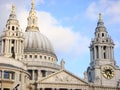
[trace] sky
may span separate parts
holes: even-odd
[[[97,25],[98,19],[98,13],[102,13],[103,20],[109,34],[112,38],[115,44],[114,52],[117,65],[120,66],[120,16],[120,0],[35,0],[35,7],[39,21],[39,28],[41,33],[48,37],[52,44],[54,48],[56,54],[58,58],[58,65],[63,58],[65,62],[65,69],[82,78],[84,77],[83,74],[85,70],[86,72],[88,65],[89,67],[90,59],[90,55],[89,48],[91,40],[94,36],[95,29]],[[27,17],[28,17],[31,6],[31,0],[0,0],[0,12],[1,10],[0,17],[0,33],[2,32],[5,27],[6,23],[7,20],[11,11],[11,7],[14,3],[17,17],[18,21],[19,19],[20,26],[23,32],[25,31],[27,24]]]

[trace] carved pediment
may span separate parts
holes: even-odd
[[[45,78],[40,81],[42,83],[60,83],[73,84],[87,84],[85,81],[74,75],[64,70],[62,70],[60,71],[55,73]]]

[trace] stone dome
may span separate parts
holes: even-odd
[[[24,43],[25,47],[24,45],[24,51],[27,52],[39,52],[37,53],[41,52],[50,53],[54,54],[54,50],[51,43],[48,38],[39,32],[25,32],[25,45]]]
[[[31,5],[32,5],[31,9],[29,13],[29,15],[27,19],[28,20],[28,24],[24,35],[25,35],[24,49],[25,57],[28,56],[28,57],[26,58],[31,57],[32,54],[35,58],[36,55],[41,55],[39,56],[40,58],[42,54],[43,58],[44,56],[47,57],[47,56],[51,57],[56,58],[56,56],[54,52],[54,50],[51,43],[47,37],[40,33],[38,25],[38,17],[36,15],[34,4],[34,3],[33,1]],[[30,58],[33,59],[33,58],[34,57]]]

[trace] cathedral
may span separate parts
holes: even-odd
[[[31,8],[27,19],[27,24],[25,32],[22,32],[15,11],[15,7],[13,4],[12,7],[11,12],[7,21],[4,29],[2,32],[0,39],[0,48],[1,52],[0,57],[0,90],[120,90],[120,67],[116,65],[116,61],[114,58],[114,42],[110,36],[109,35],[103,21],[102,16],[103,15],[99,14],[99,18],[97,23],[97,27],[95,29],[94,38],[91,42],[89,47],[90,51],[90,63],[84,74],[84,78],[81,78],[68,71],[64,68],[65,61],[61,59],[61,65],[57,64],[58,60],[58,59],[54,51],[54,49],[49,39],[44,35],[40,32],[38,25],[38,18],[36,14],[34,0],[32,0],[31,4]]]

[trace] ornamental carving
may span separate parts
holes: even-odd
[[[58,74],[55,78],[55,81],[64,82],[71,82],[72,80],[72,78],[66,75],[65,76],[61,76],[59,75],[58,77]]]

